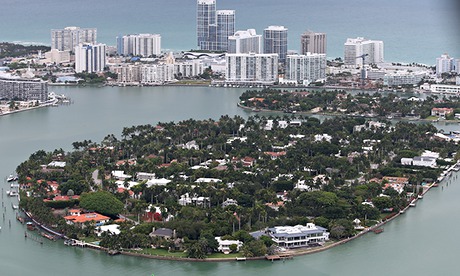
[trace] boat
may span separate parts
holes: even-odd
[[[383,232],[384,230],[384,228],[376,228],[372,230],[375,234],[379,234]]]
[[[12,207],[14,211],[15,210],[19,208],[19,206],[12,203]]]
[[[11,197],[18,196],[19,196],[19,193],[16,191],[7,191],[7,195]]]
[[[55,236],[49,234],[44,232],[41,232],[41,235],[46,238],[53,241],[57,241],[56,240]]]
[[[421,194],[419,194],[418,197],[418,199],[423,199],[423,195]]]
[[[23,217],[19,216],[16,217],[19,222],[24,223],[25,221]]]
[[[399,210],[401,211],[398,213],[403,214],[406,212],[404,210]]]
[[[246,257],[236,257],[236,261],[246,261]]]
[[[113,256],[114,255],[120,254],[121,253],[117,250],[111,250],[107,251],[108,254]]]
[[[18,177],[11,174],[11,176],[10,174],[7,178],[7,182],[10,182],[18,180]]]
[[[68,239],[64,240],[64,245],[71,246],[75,246],[76,244],[75,240],[71,239]]]
[[[409,205],[411,207],[415,207],[416,205],[416,203],[414,199]]]
[[[27,229],[31,231],[32,231],[36,230],[35,225],[31,222],[27,222],[26,225]]]

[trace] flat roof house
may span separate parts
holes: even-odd
[[[276,226],[272,228],[268,228],[267,233],[278,246],[286,248],[298,248],[313,245],[321,244],[328,240],[329,240],[329,232],[327,232],[327,229],[316,225],[312,223],[307,223],[306,225],[286,226]]]

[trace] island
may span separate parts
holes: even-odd
[[[104,250],[111,254],[119,253],[153,258],[198,261],[267,259],[276,260],[323,250],[370,232],[381,233],[383,224],[403,213],[441,180],[450,177],[452,170],[458,170],[457,162],[459,148],[452,134],[452,139],[440,139],[437,129],[430,124],[368,120],[362,117],[333,117],[322,121],[312,117],[286,115],[282,117],[268,117],[257,115],[248,118],[223,116],[217,120],[189,120],[128,127],[124,128],[120,136],[110,134],[98,143],[87,140],[72,143],[73,150],[69,152],[59,149],[49,152],[37,151],[17,167],[20,207],[24,213],[20,220],[30,220],[51,238],[65,238],[68,245],[81,245]]]

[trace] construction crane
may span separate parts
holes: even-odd
[[[369,55],[367,54],[362,54],[364,55],[357,56],[356,59],[361,58],[362,58],[362,62],[361,75],[361,87],[363,90],[365,83],[365,78],[366,74],[364,65],[365,63],[365,57]]]

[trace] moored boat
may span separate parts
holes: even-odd
[[[7,178],[7,182],[10,182],[18,180],[18,177],[13,175],[13,174],[9,175]]]
[[[27,222],[26,225],[27,229],[31,231],[32,231],[36,230],[35,225],[31,222]]]
[[[423,195],[421,194],[419,194],[418,197],[418,199],[423,199]]]
[[[379,234],[383,232],[384,230],[384,228],[376,228],[372,230],[375,234]]]

